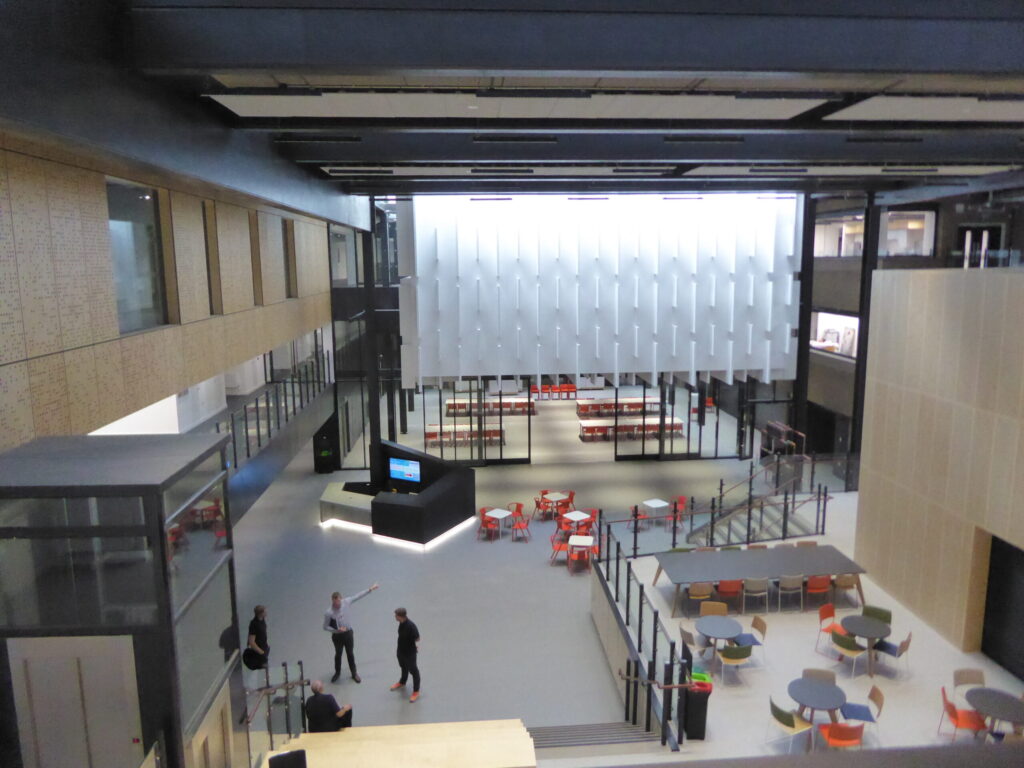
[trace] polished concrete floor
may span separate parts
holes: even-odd
[[[311,450],[308,445],[238,525],[235,534],[239,607],[244,628],[254,603],[266,604],[273,662],[304,660],[307,676],[328,680],[332,672],[332,643],[320,623],[334,589],[349,595],[379,581],[381,588],[355,605],[356,652],[362,684],[356,685],[345,671],[339,683],[327,686],[340,702],[354,704],[356,724],[412,723],[514,717],[533,727],[608,722],[620,719],[622,706],[589,617],[589,578],[549,563],[551,523],[534,523],[532,542],[512,542],[507,534],[495,542],[479,541],[471,526],[427,554],[396,548],[358,532],[319,527],[318,499],[326,483],[366,477],[354,470],[327,476],[313,474]],[[590,756],[540,752],[543,766],[598,765],[777,753],[787,750],[787,741],[764,742],[771,735],[768,696],[790,707],[785,685],[806,666],[834,669],[851,700],[863,701],[875,681],[888,699],[878,728],[868,730],[868,747],[939,743],[951,738],[935,736],[940,710],[939,685],[951,685],[952,670],[966,665],[984,669],[990,683],[1019,695],[1024,685],[979,654],[961,654],[870,581],[864,579],[869,601],[893,608],[894,640],[914,631],[909,675],[881,674],[872,681],[859,663],[856,678],[832,656],[815,652],[817,613],[769,613],[765,660],[715,680],[706,741],[688,741],[681,754],[662,754],[658,748],[626,757],[618,750],[590,750]],[[540,488],[574,488],[577,506],[622,510],[647,498],[680,494],[714,495],[720,478],[745,478],[749,463],[733,461],[576,463],[567,449],[559,463],[476,469],[478,506],[522,501],[528,510]],[[405,606],[422,633],[423,697],[415,704],[387,688],[396,680],[394,607]],[[838,494],[832,503],[827,539],[851,555],[857,494]],[[672,590],[665,581],[651,591],[667,617]],[[653,573],[653,559],[640,559],[635,568],[649,586]],[[664,622],[674,635],[678,618]]]

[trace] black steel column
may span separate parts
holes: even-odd
[[[364,364],[366,376],[367,407],[369,432],[368,455],[370,470],[370,483],[375,488],[383,488],[385,481],[385,470],[382,457],[378,449],[381,438],[379,365],[378,350],[379,341],[375,311],[375,283],[374,232],[361,232],[365,306]],[[375,228],[377,219],[374,215],[371,219]]]
[[[810,347],[810,330],[813,299],[814,243],[816,201],[809,194],[804,196],[801,258],[796,378],[794,383],[792,424],[795,429],[806,434],[807,430],[807,400],[809,373]]]
[[[878,246],[881,216],[886,215],[886,208],[875,205],[875,192],[868,192],[864,223],[864,243],[861,267],[859,316],[859,325],[855,374],[853,412],[849,447],[851,453],[859,453],[861,445],[869,333],[871,296],[873,275],[878,263]]]

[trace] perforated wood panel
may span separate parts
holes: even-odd
[[[57,286],[51,258],[49,211],[47,196],[45,162],[14,153],[7,153],[8,191],[10,199],[27,355],[31,357],[60,351],[62,338],[58,308]]]
[[[321,286],[329,285],[329,261],[327,231],[326,224],[295,221],[295,232],[296,264],[299,297],[309,296],[322,290]]]
[[[283,221],[282,217],[264,212],[258,212],[258,225],[263,293],[263,305],[276,303],[286,299],[285,257],[283,233]]]
[[[174,249],[178,284],[178,292],[181,324],[185,324],[209,317],[210,309],[205,235],[202,199],[186,194],[170,192]]]
[[[0,365],[22,359],[26,357],[24,328],[22,320],[22,305],[10,199],[7,178],[7,153],[0,151]]]
[[[34,436],[32,400],[29,379],[28,364],[24,362],[17,362],[0,367],[0,450],[6,450],[29,440]]]
[[[71,428],[68,401],[68,391],[63,354],[54,354],[28,360],[29,385],[31,390],[33,421],[36,436],[70,434]]]
[[[109,233],[106,181],[102,173],[77,167],[75,156],[2,133],[0,157],[0,451],[41,435],[87,432],[206,379],[330,321],[329,288],[326,269],[326,229],[306,222],[306,241],[315,243],[323,230],[323,274],[316,284],[317,268],[305,270],[309,296],[254,309],[248,211],[242,207],[218,203],[216,234],[220,246],[226,307],[234,314],[210,317],[202,205],[199,197],[177,192],[171,194],[173,241],[183,324],[120,337]],[[284,298],[283,265],[269,281],[280,299]],[[281,217],[265,216],[270,235]],[[34,152],[47,155],[47,159],[27,155]]]
[[[1024,335],[1024,274],[1008,270],[881,271],[874,278],[856,548],[856,557],[878,583],[935,626],[948,639],[967,651],[979,649],[987,570],[989,533],[1024,548],[1024,518],[1018,502],[1024,492]]]
[[[254,307],[254,300],[252,276],[252,257],[248,213],[246,209],[217,201],[216,208],[217,232],[221,282],[223,297],[223,312],[227,314]]]

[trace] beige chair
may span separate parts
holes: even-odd
[[[805,668],[802,673],[802,678],[812,679],[828,683],[834,685],[836,684],[836,676],[834,671],[830,670],[814,668]]]
[[[783,594],[798,594],[800,597],[800,610],[803,611],[804,605],[803,591],[804,585],[804,575],[801,574],[797,575],[784,575],[779,578],[778,589],[778,608],[781,613],[781,602]]]
[[[966,702],[964,695],[969,688],[980,687],[984,687],[985,683],[985,676],[983,670],[972,668],[961,668],[953,671],[953,696],[957,701],[958,707],[960,701]]]
[[[790,737],[790,747],[789,751],[792,752],[792,747],[793,737],[812,730],[813,725],[799,716],[796,712],[784,710],[777,705],[774,701],[770,699],[771,711],[774,723]],[[810,744],[808,744],[808,751],[810,748]]]
[[[873,685],[868,695],[868,701],[876,706],[873,714],[869,705],[851,702],[846,703],[839,709],[845,721],[854,720],[874,724],[877,730],[878,719],[884,707],[885,699],[883,693],[877,686]]]
[[[680,638],[683,643],[691,648],[691,650],[696,650],[702,657],[708,646],[706,640],[699,634],[695,635],[686,628],[680,623],[679,628]]]
[[[728,616],[728,608],[727,603],[715,601],[706,601],[701,603],[700,612],[700,616]]]
[[[880,652],[898,659],[906,656],[911,644],[912,638],[912,632],[910,632],[905,640],[896,645],[886,640],[880,640],[874,644],[873,648],[876,652]],[[909,675],[909,659],[905,658],[905,664]]]
[[[838,574],[833,581],[833,599],[836,600],[838,591],[858,593],[860,585],[858,574]],[[851,599],[851,602],[855,607],[857,603]]]
[[[684,597],[687,608],[687,615],[689,611],[689,601],[704,601],[708,600],[713,596],[714,586],[711,582],[696,582],[689,585],[687,589]]]
[[[768,612],[768,601],[769,579],[765,578],[759,579],[744,579],[741,611],[745,614],[746,604],[746,599],[749,597],[765,599],[765,611]]]

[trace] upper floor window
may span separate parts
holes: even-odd
[[[166,324],[167,316],[157,196],[157,190],[118,180],[108,179],[107,188],[111,250],[117,297],[119,327],[122,334]]]

